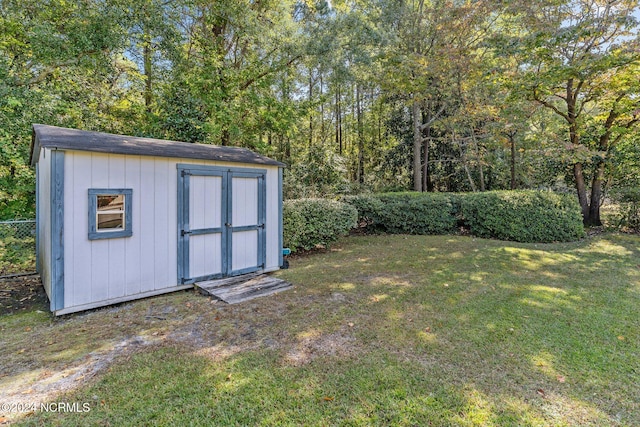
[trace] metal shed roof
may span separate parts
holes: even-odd
[[[245,148],[209,145],[131,136],[118,135],[106,133],[65,128],[34,123],[30,163],[34,166],[39,156],[40,147],[65,150],[75,150],[116,154],[183,158],[266,165],[285,166],[285,164],[254,152]]]

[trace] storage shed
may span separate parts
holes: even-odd
[[[50,301],[50,310],[59,315],[188,288],[196,282],[256,272],[267,272],[279,269],[282,263],[282,163],[243,148],[215,146],[109,134],[34,124],[30,163],[36,168],[36,264]]]

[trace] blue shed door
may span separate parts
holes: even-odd
[[[265,228],[266,204],[265,171],[256,169],[228,168],[180,164],[178,168],[178,279],[180,284],[185,284],[254,272],[264,268],[266,252]]]

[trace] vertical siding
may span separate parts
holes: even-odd
[[[266,261],[265,270],[274,270],[280,268],[280,262],[281,244],[279,234],[279,224],[278,209],[279,205],[278,180],[279,167],[269,167],[266,176],[266,225],[265,229],[266,235]]]
[[[87,285],[93,282],[92,271],[92,250],[86,246],[88,231],[88,187],[76,184],[80,182],[90,183],[92,173],[92,164],[90,154],[85,159],[79,158],[69,151],[65,157],[66,164],[65,169],[65,215],[72,225],[66,224],[65,231],[65,280],[65,307],[82,304],[89,304],[92,300],[91,287]]]
[[[108,286],[108,298],[111,299],[120,297],[128,294],[125,285],[125,272],[127,267],[125,253],[125,244],[132,240],[129,238],[114,238],[105,240],[108,242],[109,277]],[[117,155],[108,155],[108,184],[106,188],[116,189],[131,188],[126,180],[125,171],[125,156]]]
[[[51,180],[51,151],[43,148],[40,152],[40,157],[38,161],[38,188],[39,192],[37,204],[39,212],[37,230],[39,236],[38,241],[38,251],[40,263],[40,273],[43,285],[49,298],[51,298],[51,197],[51,188],[50,184]]]
[[[126,293],[128,295],[134,295],[141,292],[142,284],[142,238],[134,238],[136,233],[142,237],[142,221],[141,194],[134,194],[141,191],[141,160],[139,156],[127,156],[125,159],[125,169],[124,173],[125,181],[121,188],[130,188],[134,190],[132,201],[132,223],[138,225],[138,229],[134,230],[134,235],[130,238],[123,239],[125,244],[125,251],[126,255],[125,262],[124,280]]]
[[[222,199],[222,178],[215,176],[191,176],[190,180],[189,215],[189,229],[217,228],[222,227],[221,203]],[[222,273],[221,234],[205,234],[203,235],[194,235],[189,238],[189,271],[191,277]]]
[[[155,172],[155,160],[140,158],[140,184],[139,191],[133,187],[133,198],[140,201],[140,217],[136,217],[136,213],[133,211],[133,234],[132,238],[139,240],[140,246],[140,292],[148,292],[155,289],[156,280],[154,254],[156,242],[156,221],[155,198],[155,190],[156,184],[154,180]],[[171,232],[171,229],[164,232]]]
[[[91,253],[91,263],[87,265],[90,266],[92,279],[90,283],[91,301],[101,301],[109,299],[109,276],[110,272],[109,245],[111,239],[88,240],[88,236],[81,236],[79,232],[77,239],[83,243]],[[90,188],[109,188],[109,155],[94,153],[86,155],[75,151],[74,155],[76,162],[91,161],[91,180],[83,180],[79,176],[74,182],[74,186],[80,186],[86,191]],[[88,209],[86,203],[79,203],[78,206],[74,206],[73,210],[80,215],[83,213],[88,217]],[[83,197],[88,199],[88,194]],[[67,208],[71,211],[71,205]]]
[[[203,161],[188,159],[171,159],[174,164],[191,164],[215,166],[225,166],[233,168],[243,168],[241,167],[267,169],[265,184],[266,186],[266,224],[265,228],[266,240],[266,253],[265,270],[270,271],[277,270],[280,266],[280,261],[281,245],[279,236],[278,215],[278,202],[279,198],[278,187],[278,180],[279,168],[276,166],[272,166],[219,162]],[[233,197],[238,197],[235,193]]]
[[[166,289],[177,287],[177,163],[235,167],[256,167],[248,165],[154,157],[114,155],[73,151],[67,151],[65,157],[65,241],[65,308],[84,305]],[[132,203],[132,236],[123,238],[88,240],[88,188],[129,188],[133,190]],[[279,249],[278,236],[278,167],[260,167],[268,170],[266,180],[267,193],[266,234],[267,243],[266,270],[277,270]],[[44,253],[49,242],[50,230],[44,229],[50,224],[49,201],[41,205],[39,230],[44,238],[39,249],[42,262],[43,282],[48,280],[47,266],[48,254]],[[221,225],[219,212],[207,217],[204,212],[216,204],[215,188],[205,188],[203,199],[197,202],[202,204],[203,213],[202,222],[205,227],[217,227]],[[202,237],[204,241],[201,250],[204,264],[211,259],[216,259],[221,246],[220,236]],[[41,158],[39,184],[49,183],[48,152],[46,160]],[[41,185],[44,200],[48,200],[48,185]],[[220,270],[219,260],[206,268]],[[207,186],[216,185],[213,180],[207,180]]]
[[[232,226],[256,225],[258,222],[258,179],[254,178],[240,178],[234,177],[232,180]]]
[[[252,230],[253,231],[233,232],[232,259],[232,270],[234,271],[256,266],[258,262],[258,231]]]
[[[175,221],[170,221],[170,211],[177,210],[177,196],[176,191],[171,191],[171,186],[169,181],[175,181],[176,177],[176,171],[175,166],[172,170],[170,162],[159,158],[155,163],[155,171],[153,179],[155,183],[155,202],[154,206],[155,212],[155,240],[154,255],[156,283],[154,289],[159,289],[165,287],[170,283],[176,281],[177,273],[171,275],[167,267],[171,263],[176,264],[176,259],[177,243],[169,249],[171,238],[176,235],[175,229],[177,225]],[[171,252],[172,256],[168,256]]]

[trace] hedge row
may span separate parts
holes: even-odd
[[[473,235],[480,237],[485,237],[524,242],[547,242],[576,240],[584,235],[584,229],[580,208],[575,197],[568,194],[561,194],[545,191],[497,191],[491,192],[465,194],[461,198],[460,208],[463,221]]]
[[[344,197],[343,201],[352,205],[358,210],[359,219],[370,228],[390,233],[425,234],[443,234],[456,232],[459,227],[467,228],[471,234],[477,236],[524,242],[572,241],[585,235],[579,205],[573,196],[544,191],[492,191],[479,193],[390,193]]]
[[[542,191],[493,191],[478,193],[389,193],[343,197],[341,201],[322,199],[306,199],[288,200],[284,202],[284,244],[294,250],[302,248],[308,250],[319,245],[326,246],[337,240],[339,236],[347,234],[359,222],[369,228],[395,234],[449,234],[458,232],[460,228],[467,229],[474,236],[526,242],[547,242],[575,240],[585,235],[578,202],[571,195]]]
[[[358,214],[357,209],[346,203],[324,199],[297,199],[285,201],[283,205],[283,231],[284,245],[294,251],[301,248],[307,250],[314,248],[318,245],[327,246],[336,240],[340,236],[348,234],[349,230],[356,226]]]
[[[456,211],[456,205],[450,194],[440,193],[428,193],[406,192],[404,193],[385,193],[372,195],[344,196],[343,201],[352,205],[358,210],[358,216],[360,221],[365,223],[371,229],[377,229],[394,234],[446,234],[454,232],[457,226]]]

